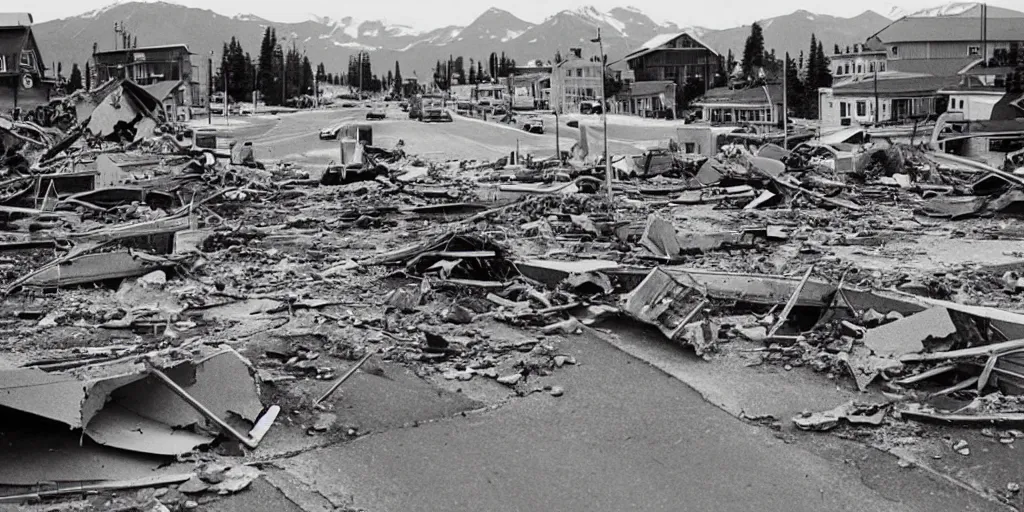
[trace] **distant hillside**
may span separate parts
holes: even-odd
[[[812,32],[823,43],[826,55],[831,55],[834,45],[838,44],[842,47],[862,42],[889,24],[891,20],[872,11],[867,11],[853,18],[841,18],[824,15],[819,15],[803,10],[799,10],[793,13],[765,20],[759,22],[765,33],[765,45],[768,50],[774,49],[780,60],[787,51],[795,60],[802,50],[807,56]],[[751,31],[750,25],[706,33],[702,39],[724,55],[731,47],[739,60],[745,42]]]
[[[491,7],[467,26],[449,26],[423,32],[374,20],[316,18],[300,23],[277,23],[251,15],[225,16],[211,11],[162,2],[150,3],[130,2],[117,4],[77,16],[38,24],[34,28],[46,62],[61,62],[67,71],[73,62],[83,65],[91,55],[93,43],[101,50],[113,49],[115,35],[112,30],[115,22],[122,22],[138,39],[139,46],[186,43],[195,55],[194,64],[203,65],[213,50],[218,61],[223,43],[234,35],[255,60],[264,28],[274,26],[279,37],[288,37],[315,63],[323,62],[330,73],[345,71],[349,56],[360,50],[370,51],[374,73],[384,75],[399,60],[404,76],[431,77],[435,62],[452,56],[485,61],[491,52],[504,53],[519,62],[535,59],[552,60],[557,50],[565,56],[571,47],[582,47],[586,56],[597,54],[596,45],[590,42],[600,28],[608,59],[613,62],[656,35],[681,31],[674,23],[660,24],[635,8],[616,8],[605,12],[589,6],[559,12],[534,25],[502,10]],[[835,42],[843,46],[860,42],[889,23],[888,19],[870,11],[851,19],[817,15],[806,11],[764,20],[767,47],[782,53],[789,50],[794,56],[807,48],[812,31],[830,48]],[[715,31],[697,27],[688,28],[724,55],[731,47],[738,56],[751,27],[747,26]]]

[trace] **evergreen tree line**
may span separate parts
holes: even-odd
[[[503,51],[500,55],[493,51],[488,58],[488,64],[485,70],[482,60],[476,61],[472,58],[468,59],[468,67],[466,60],[461,56],[456,57],[450,56],[448,60],[440,60],[436,62],[433,78],[434,84],[442,90],[448,90],[453,85],[470,85],[484,83],[491,83],[498,78],[505,78],[512,74],[516,66],[516,61],[506,56]]]
[[[241,46],[236,43],[237,49],[232,53],[230,44],[225,45],[225,56],[222,60],[221,70],[218,76],[220,84],[215,79],[215,87],[218,91],[223,89],[224,78],[223,73],[227,72],[228,95],[234,99],[243,101],[256,89],[267,105],[280,105],[282,101],[302,95],[316,95],[316,79],[326,79],[322,63],[318,65],[316,75],[307,55],[300,53],[293,40],[291,47],[286,49],[276,35],[276,29],[268,27],[261,42],[259,55],[254,68],[248,53],[239,58],[242,53]]]
[[[762,85],[766,82],[782,82],[781,73],[785,73],[786,91],[789,109],[794,116],[815,119],[819,117],[818,89],[822,87],[831,87],[833,79],[829,60],[824,51],[823,44],[812,33],[807,58],[802,51],[796,61],[787,52],[783,60],[776,59],[775,50],[765,51],[763,31],[759,24],[754,23],[745,44],[741,62],[735,63],[732,51],[728,53],[727,62],[730,73],[738,63],[741,75],[732,77],[748,85]],[[834,49],[839,49],[837,44]]]

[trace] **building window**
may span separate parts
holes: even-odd
[[[951,110],[955,110],[956,106],[956,100],[953,98],[951,98],[949,103],[949,107]]]
[[[886,63],[884,62],[880,62],[879,65],[879,71],[881,72],[885,72],[886,70]]]
[[[859,74],[863,73],[863,69],[861,64],[858,64],[856,70],[858,74]]]
[[[34,56],[32,52],[26,51],[21,52],[21,60],[20,62],[21,66],[29,67],[30,69],[34,70],[36,69]]]
[[[836,75],[839,76],[843,74],[843,69],[841,65],[838,65],[836,71]]]
[[[840,117],[847,117],[848,115],[847,103],[843,102],[840,102]]]
[[[6,72],[8,71],[7,66],[6,55],[0,55],[0,72]]]
[[[857,117],[862,117],[867,115],[866,108],[866,102],[864,101],[859,101],[856,104]]]
[[[959,107],[962,111],[964,108],[964,100],[960,100],[959,103]]]
[[[891,55],[895,57],[899,55],[898,50],[898,46],[892,46],[891,49]]]
[[[850,64],[848,63],[844,65],[845,74],[849,74],[850,72]]]
[[[875,64],[876,63],[872,62],[869,65],[869,72],[874,72],[875,70]]]
[[[980,55],[980,47],[978,46],[969,46],[968,48],[968,52],[969,56],[975,56]]]

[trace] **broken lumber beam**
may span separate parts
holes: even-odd
[[[905,354],[898,359],[902,362],[915,362],[938,361],[986,356],[999,356],[1017,352],[1024,351],[1024,339],[1019,339],[998,343],[951,351],[928,353],[917,353]]]
[[[780,314],[777,321],[767,333],[767,338],[771,339],[786,321],[789,315],[799,299],[801,292],[806,285],[814,269],[814,265],[810,265],[807,270]]]
[[[896,411],[903,417],[919,421],[953,425],[974,425],[1015,426],[1024,426],[1024,413],[1003,413],[981,414],[977,415],[967,414],[948,413],[927,409],[918,404],[908,404]]]

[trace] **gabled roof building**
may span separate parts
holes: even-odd
[[[0,13],[0,111],[6,112],[15,108],[26,110],[48,103],[55,86],[55,80],[45,77],[46,69],[39,46],[32,31],[32,15],[27,13]]]

